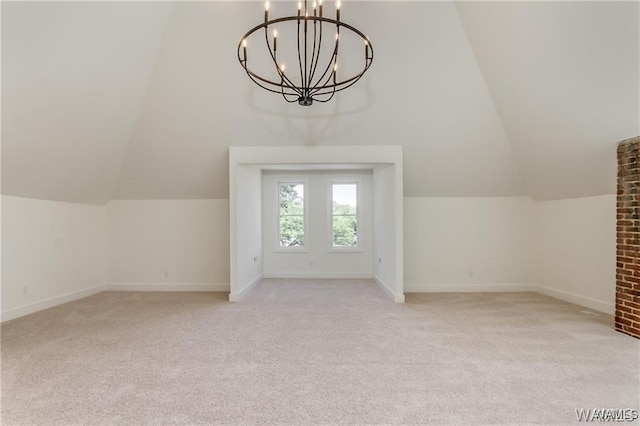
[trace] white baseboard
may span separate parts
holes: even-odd
[[[229,284],[199,283],[109,283],[105,286],[105,290],[110,291],[144,292],[229,292]]]
[[[373,275],[368,272],[265,272],[263,275],[264,278],[280,278],[285,279],[289,278],[294,279],[372,279]]]
[[[615,314],[615,304],[604,302],[567,292],[546,287],[541,287],[537,287],[537,291],[542,294],[562,300],[608,314],[613,315]]]
[[[404,294],[398,294],[393,291],[386,283],[377,276],[374,274],[372,277],[373,279],[378,285],[380,287],[384,290],[386,294],[392,298],[395,302],[396,303],[405,303],[405,298]]]
[[[143,291],[190,292],[229,292],[229,284],[175,283],[110,283],[104,286],[97,286],[8,310],[1,313],[0,322],[4,322],[46,309],[94,295],[104,291]],[[486,284],[479,285],[463,284],[439,285],[422,284],[418,285],[407,285],[403,288],[405,293],[474,292],[536,292],[611,315],[615,314],[615,305],[567,292],[546,287],[532,285]],[[405,303],[404,294],[396,294],[377,276],[369,274],[369,276],[360,276],[356,278],[371,278],[397,303]],[[260,281],[263,277],[261,274],[238,293],[229,293],[229,302],[237,302],[247,295]],[[351,279],[360,274],[349,274]],[[273,277],[265,273],[264,278]],[[299,278],[310,278],[308,277],[295,277]]]
[[[468,284],[418,284],[416,285],[405,285],[404,290],[405,293],[459,293],[482,292],[536,292],[601,312],[613,315],[615,312],[615,305],[567,292],[546,287],[524,284],[482,284],[478,285]]]
[[[229,294],[229,302],[238,302],[242,299],[253,290],[258,283],[264,278],[262,274],[257,277],[248,285],[238,292],[232,293]]]
[[[17,318],[59,305],[77,300],[100,293],[106,289],[101,285],[70,293],[23,306],[5,311],[2,312],[1,317],[1,322],[3,322]]]
[[[538,289],[536,286],[525,284],[416,284],[412,285],[404,285],[404,293],[445,293],[452,292],[456,293],[481,292],[534,292]]]

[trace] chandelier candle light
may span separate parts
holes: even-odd
[[[341,21],[340,16],[341,1],[335,2],[335,19],[324,17],[322,0],[312,2],[312,11],[308,10],[307,0],[298,3],[297,15],[278,18],[269,20],[269,2],[265,2],[264,22],[249,30],[241,39],[238,46],[238,60],[250,79],[259,86],[271,92],[281,94],[287,102],[292,103],[297,101],[299,105],[310,106],[314,101],[327,102],[333,98],[334,94],[355,84],[371,66],[373,59],[373,48],[367,36],[354,27]],[[358,72],[343,79],[339,78],[338,56],[341,38],[341,29],[347,30],[363,40],[364,46],[364,57],[364,65]],[[248,65],[248,38],[260,30],[264,31],[268,62],[272,62],[272,76],[262,76],[257,72],[250,69]],[[298,69],[294,67],[288,73],[284,62],[278,63],[278,46],[282,47],[283,43],[278,44],[278,25],[289,25],[296,34],[291,37],[297,44],[297,51],[289,52],[289,59],[297,57]],[[335,38],[332,45],[323,47],[323,33],[335,28]],[[273,27],[271,40],[269,36],[269,27]]]

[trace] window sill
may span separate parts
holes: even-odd
[[[278,248],[274,250],[274,253],[279,254],[284,254],[303,253],[309,253],[309,249],[305,248]]]
[[[328,249],[328,253],[363,253],[364,251],[365,250],[361,247],[352,247],[346,248],[332,247]]]

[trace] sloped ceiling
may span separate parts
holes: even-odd
[[[491,94],[517,157],[528,194],[537,199],[556,199],[614,193],[616,185],[616,142],[640,134],[638,98],[640,94],[639,21],[639,2],[511,2],[477,3],[457,3],[458,11]]]
[[[236,60],[238,37],[262,19],[261,2],[119,3],[2,3],[3,68],[2,193],[75,202],[102,203],[113,198],[138,199],[223,198],[228,196],[227,150],[230,145],[286,145],[403,144],[405,155],[405,196],[508,196],[529,194],[543,200],[614,192],[616,141],[638,133],[638,4],[610,4],[602,11],[587,3],[545,3],[543,8],[531,3],[365,2],[347,2],[343,7],[343,19],[368,33],[374,45],[375,63],[364,79],[329,103],[305,108],[284,103],[279,97],[262,91],[246,78]],[[283,15],[296,7],[292,2],[275,2],[272,16]]]
[[[114,2],[2,2],[2,193],[25,197],[98,204],[107,202],[113,194],[152,71],[170,13],[174,6],[160,3]]]
[[[146,101],[136,128],[115,195],[119,198],[225,198],[228,193],[227,168],[227,147],[231,145],[402,144],[405,148],[405,192],[411,196],[515,195],[522,193],[518,171],[512,151],[463,31],[453,3],[349,3],[343,10],[343,19],[366,31],[373,42],[377,59],[365,79],[348,91],[340,93],[335,102],[306,108],[284,103],[281,97],[264,92],[249,81],[237,62],[235,49],[241,35],[262,19],[262,3],[217,3],[181,4],[172,16],[150,85]],[[280,11],[291,13],[294,3],[277,3],[290,9]]]

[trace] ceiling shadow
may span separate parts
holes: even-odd
[[[255,122],[267,133],[281,139],[285,138],[300,141],[305,145],[320,145],[330,140],[345,136],[360,127],[367,117],[371,108],[375,103],[375,98],[370,85],[370,79],[365,78],[360,84],[349,89],[353,93],[359,91],[356,104],[346,106],[343,97],[345,93],[337,93],[333,99],[325,104],[317,103],[308,107],[300,106],[296,103],[288,103],[278,95],[267,92],[252,84],[251,89],[246,92],[245,102],[250,110]],[[353,95],[350,99],[357,98]]]

